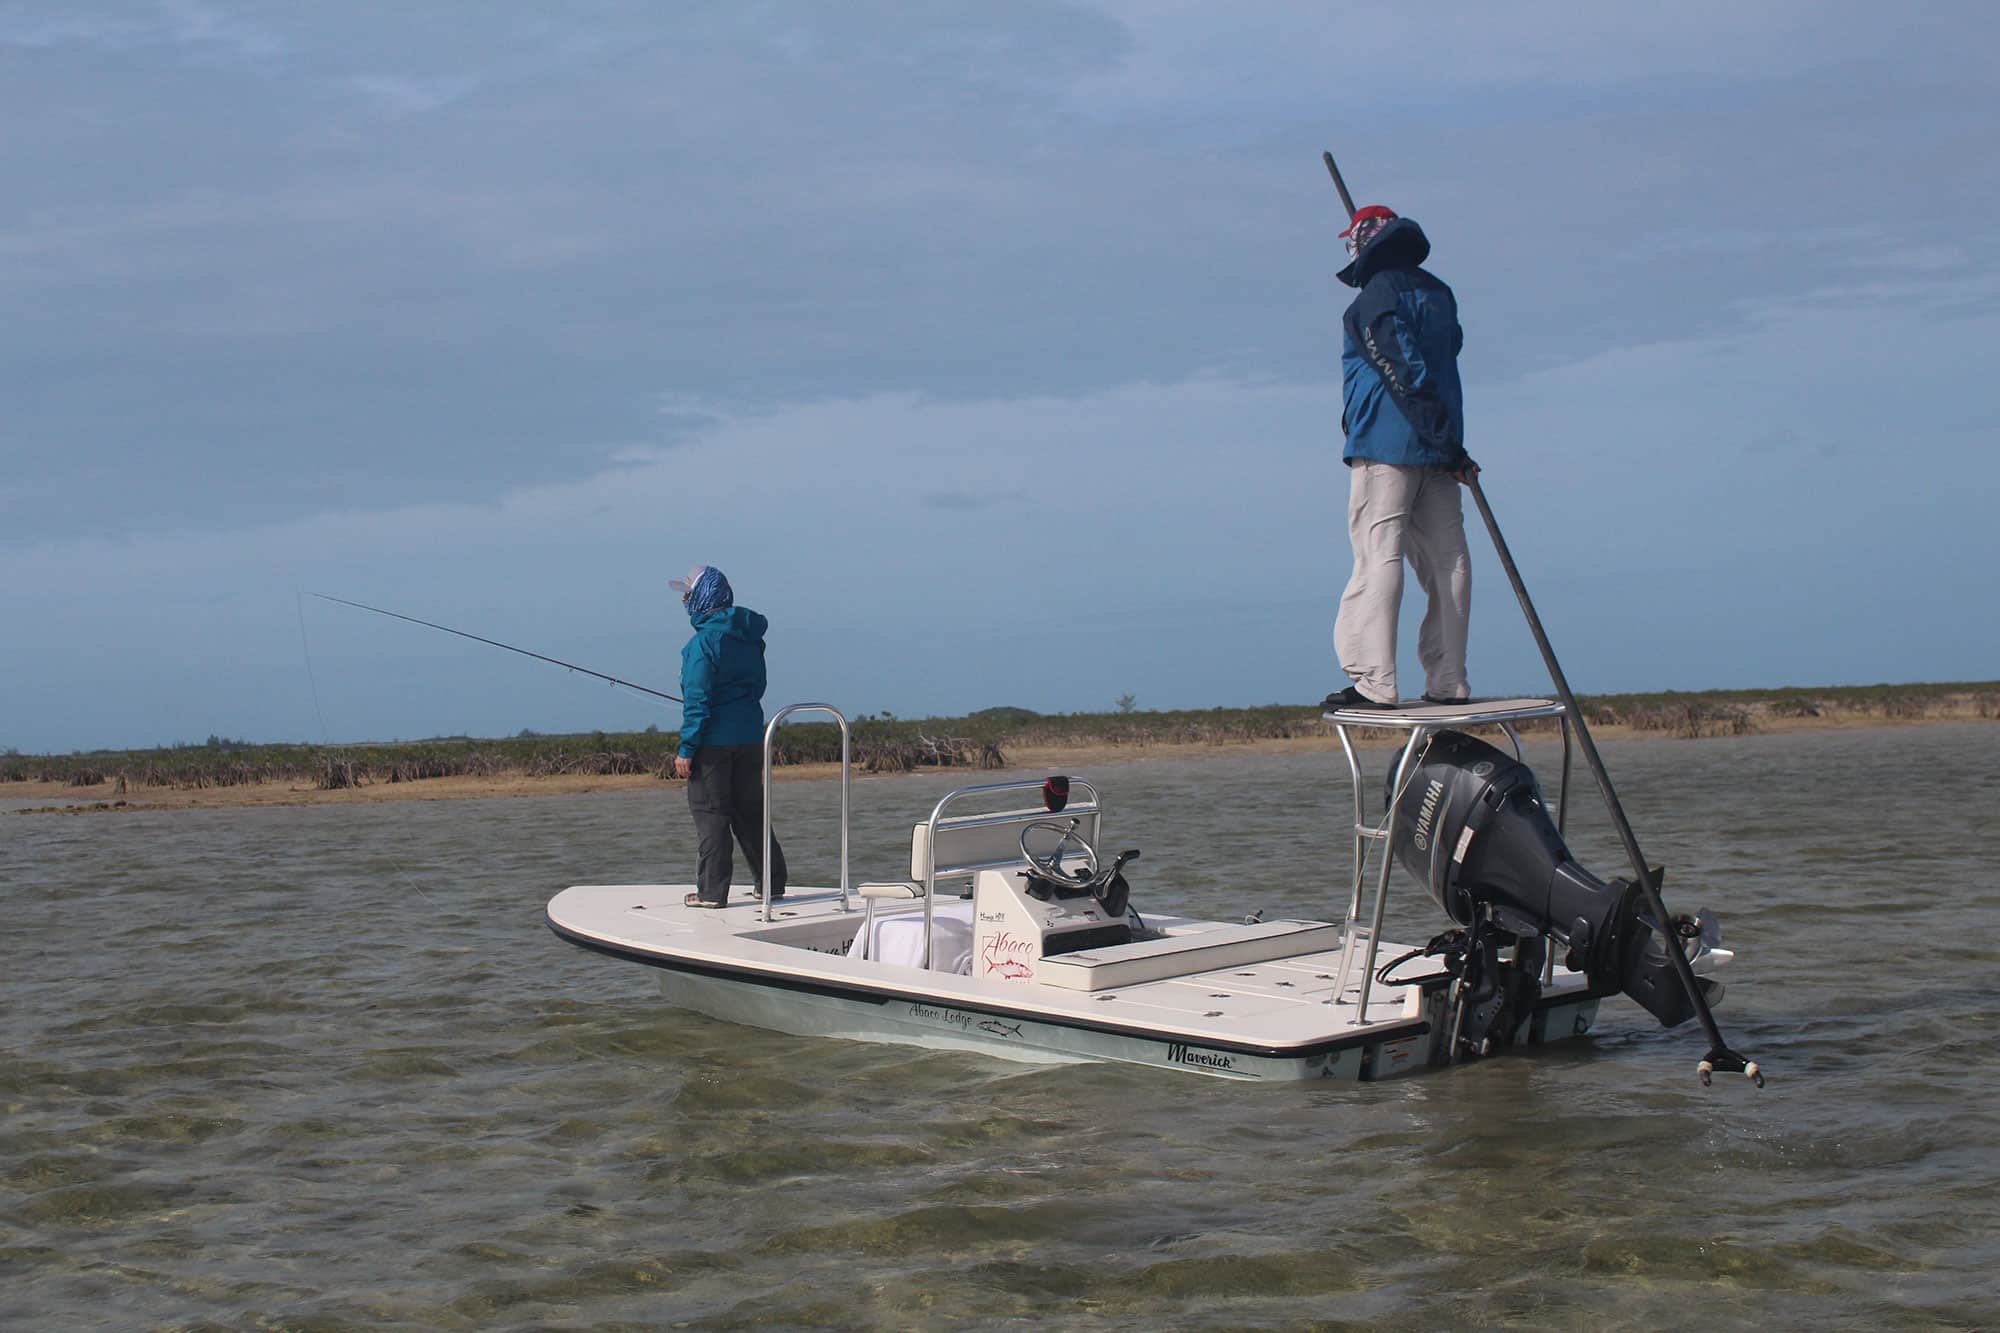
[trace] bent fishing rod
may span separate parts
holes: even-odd
[[[542,661],[656,698],[678,703],[684,702],[680,697],[660,691],[578,665],[448,626],[342,598],[313,592],[307,594],[317,598],[441,631]]]
[[[1742,1073],[1761,1089],[1766,1081],[1758,1065],[1730,1048],[1721,1034],[1703,989],[1696,978],[1659,891],[1659,876],[1650,870],[1579,707],[1480,484],[1476,471],[1461,478],[1472,494],[1496,553],[1505,571],[1588,766],[1602,794],[1648,908],[1655,914],[1654,928],[1663,936],[1664,950],[1687,993],[1712,1047],[1697,1067],[1701,1083],[1709,1086],[1712,1072]],[[1357,210],[1330,152],[1321,155],[1351,219]]]

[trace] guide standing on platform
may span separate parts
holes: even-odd
[[[1343,457],[1350,470],[1349,529],[1355,562],[1340,606],[1333,638],[1341,667],[1354,683],[1326,697],[1324,708],[1395,708],[1398,698],[1395,643],[1406,559],[1429,600],[1418,640],[1428,702],[1454,702],[1467,698],[1466,658],[1471,578],[1458,484],[1479,470],[1466,454],[1457,357],[1464,341],[1451,288],[1421,267],[1431,247],[1418,223],[1377,204],[1356,210],[1344,236],[1351,260],[1337,276],[1359,292],[1343,317]]]

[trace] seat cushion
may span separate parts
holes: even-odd
[[[933,970],[969,976],[971,970],[973,941],[971,902],[954,899],[936,903],[933,909]],[[924,924],[921,910],[875,917],[869,959],[887,964],[917,968],[922,967]],[[849,949],[849,957],[859,957],[864,933],[859,931]]]

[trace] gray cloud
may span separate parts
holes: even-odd
[[[1630,16],[1593,25],[1468,11],[1439,32],[1423,85],[1395,87],[1406,22],[1266,13],[1264,23],[1218,27],[1196,12],[1071,7],[598,6],[551,18],[482,8],[363,6],[331,15],[186,7],[25,31],[0,66],[14,118],[52,126],[47,137],[0,146],[0,165],[29,187],[0,210],[0,384],[13,416],[6,449],[30,468],[61,475],[79,453],[121,456],[134,485],[63,519],[113,532],[143,507],[190,521],[391,499],[443,498],[565,476],[653,438],[657,394],[681,391],[742,406],[903,389],[950,396],[1083,391],[1212,371],[1322,383],[1334,373],[1338,304],[1330,193],[1312,161],[1322,141],[1339,147],[1355,182],[1424,219],[1438,243],[1437,267],[1465,297],[1473,378],[1502,379],[1599,348],[1727,327],[1734,302],[1816,284],[1872,251],[1804,238],[1857,212],[1851,163],[1870,163],[1869,197],[1925,199],[1899,239],[1906,255],[1949,253],[1957,219],[1992,212],[1988,177],[1943,168],[1978,156],[1992,97],[1957,60],[1890,62],[1869,43],[1885,21],[1870,10],[1714,10],[1700,23]],[[1845,94],[1864,70],[1883,94],[1861,106]],[[1675,248],[1686,272],[1660,280]]]
[[[1335,210],[1316,153],[1331,146],[1360,190],[1422,219],[1464,307],[1474,430],[1538,484],[1623,486],[1634,457],[1716,465],[1781,432],[1855,453],[1925,432],[1958,448],[1992,413],[1963,328],[1987,329],[1998,295],[1991,223],[2000,203],[1985,141],[2000,109],[1983,59],[1997,21],[1983,7],[1705,4],[1668,9],[1452,6],[1431,14],[1157,5],[645,4],[568,5],[85,6],[0,13],[0,112],[27,131],[0,139],[0,546],[8,555],[157,534],[296,532],[318,515],[508,511],[522,497],[662,467],[654,526],[619,550],[636,561],[662,528],[688,525],[684,456],[719,437],[717,506],[766,493],[772,434],[811,428],[861,494],[906,467],[925,478],[881,523],[950,525],[1022,485],[1007,437],[904,459],[875,436],[897,412],[815,412],[815,404],[896,403],[971,431],[1005,407],[1081,413],[1069,447],[1102,455],[1104,495],[1082,517],[1209,509],[1231,559],[1269,536],[1236,520],[1238,437],[1270,444],[1294,487],[1323,486],[1338,376]],[[1144,407],[1204,385],[1235,386],[1236,434],[1163,467]],[[109,574],[67,597],[44,639],[118,597]],[[598,509],[576,510],[567,540],[606,540]],[[1116,571],[1142,601],[1156,572],[1143,561]],[[1337,564],[1334,540],[1289,558]],[[793,530],[817,532],[824,511],[802,506]],[[492,563],[449,566],[475,588]]]

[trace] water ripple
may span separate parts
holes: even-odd
[[[666,1010],[646,972],[565,946],[541,926],[541,904],[564,882],[686,878],[689,834],[676,794],[8,820],[4,863],[9,922],[0,1040],[0,1326],[423,1327],[982,1327],[1040,1321],[1086,1330],[1278,1326],[1991,1326],[2000,1322],[2000,1117],[1990,1108],[2000,1057],[1990,986],[2000,894],[2000,824],[1958,784],[1989,769],[1990,725],[1607,746],[1611,769],[1676,903],[1715,905],[1743,956],[1720,1017],[1732,1042],[1767,1064],[1770,1088],[1694,1084],[1699,1033],[1661,1032],[1618,1004],[1584,1042],[1384,1086],[1247,1087],[1110,1066],[1048,1068],[752,1031]],[[1342,761],[1322,753],[1104,765],[1113,841],[1146,849],[1137,900],[1184,912],[1327,914],[1346,877]],[[857,783],[856,872],[890,865],[947,778]],[[800,877],[833,877],[833,786],[789,783],[780,814]],[[1606,819],[1579,801],[1570,834],[1587,865],[1615,874],[1623,857]],[[1393,930],[1428,934],[1436,912],[1406,885],[1390,903]]]

